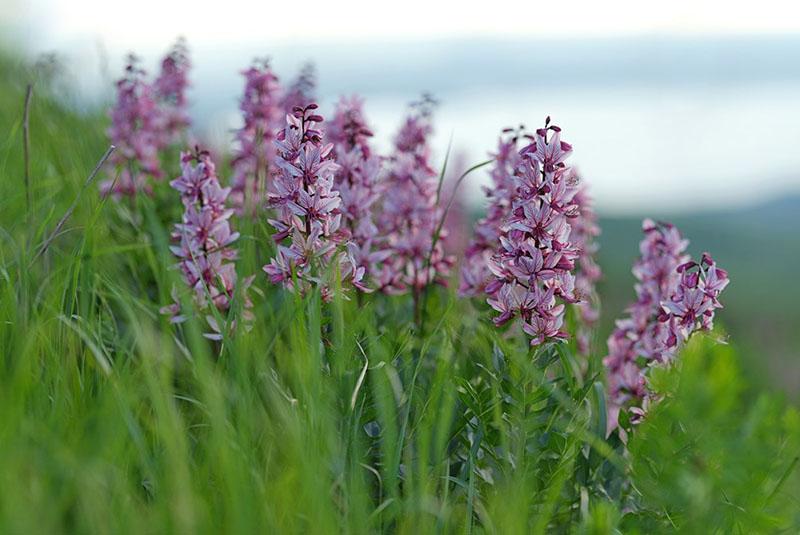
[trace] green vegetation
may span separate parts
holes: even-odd
[[[409,300],[388,298],[322,304],[318,294],[301,299],[257,281],[254,328],[218,343],[204,339],[199,321],[173,327],[157,312],[178,280],[167,245],[169,224],[179,216],[175,193],[162,184],[154,200],[140,199],[135,211],[100,199],[95,184],[83,185],[106,148],[101,115],[80,115],[60,107],[39,80],[30,109],[30,208],[24,187],[23,102],[29,73],[0,59],[0,447],[0,533],[241,533],[432,532],[519,533],[652,533],[656,532],[729,533],[796,532],[800,527],[800,472],[796,468],[800,442],[800,414],[780,400],[748,389],[733,348],[699,337],[682,354],[682,366],[655,375],[655,386],[664,396],[643,424],[633,430],[627,452],[615,434],[606,440],[601,368],[602,343],[589,363],[581,363],[568,345],[531,352],[525,340],[503,336],[490,324],[488,312],[443,290],[431,291],[424,328],[413,325]],[[255,274],[271,252],[265,227],[241,229],[239,270]],[[43,253],[42,247],[74,202],[75,210]]]

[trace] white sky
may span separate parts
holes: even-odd
[[[337,43],[354,43],[343,66],[374,65],[382,43],[394,43],[393,70],[426,63],[420,47],[405,47],[405,43],[462,38],[533,40],[549,37],[568,39],[638,36],[705,36],[800,34],[800,0],[552,0],[544,3],[531,0],[447,1],[425,0],[75,0],[0,0],[0,37],[31,53],[55,50],[71,54],[75,81],[83,93],[90,94],[92,85],[112,86],[99,76],[101,59],[110,59],[109,77],[113,77],[125,52],[132,50],[153,62],[180,34],[188,39],[194,58],[192,101],[222,137],[229,136],[239,88],[236,72],[259,52],[281,44],[284,55],[294,44],[316,44],[315,51]],[[550,114],[556,116],[576,148],[575,164],[590,177],[599,208],[612,211],[670,210],[753,202],[755,192],[761,200],[800,188],[800,128],[797,76],[785,84],[763,80],[729,87],[725,78],[715,78],[713,63],[701,82],[690,87],[580,86],[549,91],[547,87],[507,87],[503,79],[494,80],[495,86],[449,92],[437,117],[437,150],[442,154],[450,133],[474,161],[493,148],[497,130],[521,120],[528,124]],[[404,113],[405,105],[419,93],[376,95],[367,101],[367,114],[374,119],[376,139],[387,143]],[[765,58],[790,73],[799,68],[790,49],[784,57]],[[382,72],[364,72],[353,83],[363,84]],[[411,70],[424,90],[426,70]],[[618,151],[622,143],[627,149],[625,165],[620,165]],[[751,137],[755,124],[770,135]],[[337,90],[369,93],[363,86]],[[3,23],[11,22],[12,32],[3,35]],[[536,53],[548,54],[547,46],[536,45]],[[742,139],[750,139],[747,151],[742,151]],[[363,42],[365,55],[356,55]],[[437,54],[434,46],[427,60]]]
[[[0,14],[27,25],[31,20],[41,30],[30,36],[36,48],[61,45],[74,40],[99,39],[112,49],[163,47],[179,34],[198,44],[294,41],[347,41],[378,38],[391,40],[463,36],[520,37],[542,37],[546,36],[583,37],[629,34],[691,34],[792,33],[800,31],[800,3],[789,0],[740,1],[736,0],[596,0],[535,2],[531,0],[469,1],[403,0],[305,0],[137,0],[1,0]]]

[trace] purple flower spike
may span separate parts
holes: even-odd
[[[317,105],[312,103],[287,115],[285,128],[278,135],[275,144],[278,156],[276,162],[278,173],[275,177],[273,190],[269,195],[269,204],[277,210],[277,217],[268,221],[277,231],[273,237],[278,242],[291,237],[290,246],[279,245],[277,255],[263,268],[272,283],[281,284],[292,292],[296,290],[295,279],[300,286],[299,290],[304,293],[313,286],[319,286],[325,299],[330,299],[332,284],[324,279],[326,274],[338,272],[340,276],[356,285],[360,285],[365,271],[356,265],[349,247],[345,254],[338,254],[337,246],[347,244],[348,232],[341,228],[342,217],[340,193],[334,187],[334,175],[340,168],[333,159],[333,145],[322,143],[323,133],[317,125],[324,119],[316,113]]]
[[[163,148],[184,141],[185,132],[190,125],[190,119],[188,113],[188,102],[185,94],[188,87],[188,72],[191,66],[188,55],[188,50],[184,39],[179,39],[172,49],[162,61],[160,74],[154,83],[154,90],[159,106],[159,130],[160,134],[159,145]]]
[[[624,407],[629,408],[635,424],[646,414],[648,406],[654,401],[647,387],[647,377],[650,367],[670,364],[683,343],[697,330],[710,330],[713,325],[714,311],[722,306],[717,299],[729,282],[727,273],[718,267],[708,254],[704,254],[699,264],[691,260],[685,252],[688,244],[673,225],[645,220],[642,225],[645,236],[640,245],[641,256],[634,265],[633,273],[638,282],[635,286],[637,300],[627,309],[629,317],[617,321],[616,328],[608,340],[608,354],[605,358],[609,396],[609,433],[617,427],[619,414]]]
[[[276,171],[274,164],[276,156],[274,144],[276,133],[280,130],[284,116],[280,101],[280,88],[277,77],[272,71],[267,60],[258,62],[242,73],[245,78],[245,90],[239,106],[245,123],[236,133],[237,146],[232,163],[233,171],[231,200],[239,213],[253,213],[265,203],[267,197],[266,192]]]
[[[238,254],[231,246],[240,235],[232,231],[229,221],[233,211],[225,206],[230,189],[221,187],[215,171],[215,167],[207,152],[197,149],[192,153],[182,153],[181,158],[182,175],[169,184],[180,193],[184,209],[182,222],[176,225],[172,236],[179,244],[169,248],[180,259],[178,266],[188,287],[193,290],[193,298],[198,310],[206,312],[206,318],[213,331],[205,337],[221,340],[223,330],[209,310],[212,305],[223,315],[229,310],[236,286],[237,278],[234,262]],[[176,298],[175,303],[161,309],[162,313],[171,315],[173,322],[185,321]],[[252,281],[252,276],[244,281],[242,294],[245,300],[245,320],[249,315],[249,309],[252,305],[247,297],[247,289]]]
[[[487,264],[492,277],[482,288],[489,296],[488,303],[501,313],[499,324],[517,317],[521,320],[523,331],[529,335],[533,346],[568,338],[562,328],[566,303],[577,303],[580,297],[576,295],[574,269],[581,252],[574,242],[570,222],[579,214],[579,208],[575,199],[578,181],[573,169],[563,164],[572,149],[570,145],[560,140],[560,128],[549,125],[549,119],[545,127],[536,131],[536,136],[525,136],[532,142],[520,150],[514,171],[507,183],[505,161],[498,159],[495,181],[510,189],[511,195],[501,192],[502,197],[495,207],[499,214],[493,216],[496,224],[502,215],[502,225],[483,231],[490,238],[494,231],[497,240]],[[465,285],[466,291],[479,290],[483,281],[477,276],[472,277],[476,283]],[[510,147],[501,143],[500,157],[507,160]]]
[[[153,89],[144,80],[145,72],[137,66],[138,60],[135,56],[129,55],[125,71],[125,76],[116,83],[117,91],[117,100],[111,111],[111,125],[108,131],[108,136],[117,149],[112,155],[110,161],[119,174],[116,181],[110,179],[101,183],[101,193],[111,194],[117,199],[123,196],[133,197],[138,194],[151,192],[150,180],[162,178],[158,154],[161,137],[161,119]]]
[[[388,160],[384,199],[377,226],[387,242],[383,246],[389,253],[375,276],[379,287],[382,292],[392,295],[402,294],[410,290],[417,294],[431,283],[446,285],[446,279],[455,260],[445,254],[443,244],[446,234],[444,230],[434,247],[434,234],[442,215],[442,209],[437,203],[438,176],[431,166],[429,140],[432,131],[431,116],[433,101],[428,98],[415,105],[395,138],[394,154]]]

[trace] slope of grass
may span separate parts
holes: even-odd
[[[606,440],[600,353],[583,363],[568,345],[531,352],[525,340],[497,332],[482,304],[465,302],[442,288],[430,293],[425,326],[413,325],[409,299],[376,297],[323,304],[317,294],[301,299],[257,281],[254,328],[218,343],[204,339],[200,320],[175,328],[157,313],[178,281],[167,246],[169,225],[178,215],[176,195],[162,182],[153,200],[142,198],[133,206],[100,201],[95,183],[83,191],[83,182],[105,149],[102,117],[75,114],[58,105],[43,85],[35,89],[30,118],[32,204],[28,208],[23,178],[22,105],[29,72],[2,60],[0,84],[0,241],[0,533],[432,532],[563,533],[661,532],[677,528],[689,532],[759,532],[798,529],[796,508],[800,479],[793,469],[800,433],[797,412],[768,396],[749,406],[732,350],[701,338],[686,353],[686,364],[658,378],[664,398],[651,418],[633,435],[628,455],[615,435]],[[262,224],[236,223],[241,231],[239,273],[257,273],[273,247]],[[40,249],[76,198],[75,211],[45,252]]]

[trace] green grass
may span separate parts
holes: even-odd
[[[41,80],[35,89],[30,118],[32,206],[27,207],[22,142],[22,102],[31,72],[0,59],[0,231],[0,533],[333,533],[392,532],[415,533],[650,533],[675,530],[698,533],[796,532],[800,525],[796,460],[800,445],[800,415],[778,399],[746,388],[733,349],[699,337],[683,354],[683,365],[656,377],[665,398],[632,436],[627,454],[616,436],[606,440],[600,352],[583,362],[568,345],[531,352],[523,338],[504,336],[491,326],[487,309],[440,289],[430,293],[424,330],[413,325],[410,299],[380,297],[323,304],[317,294],[300,299],[257,279],[254,328],[216,344],[201,337],[204,325],[192,321],[177,329],[157,312],[178,280],[167,248],[169,225],[178,218],[177,196],[162,182],[153,201],[141,199],[134,209],[100,200],[94,185],[82,193],[82,184],[106,148],[101,114],[79,115],[56,103]],[[265,226],[237,223],[241,232],[239,274],[257,273],[272,248]],[[76,209],[46,252],[37,257],[38,250],[76,198]]]

